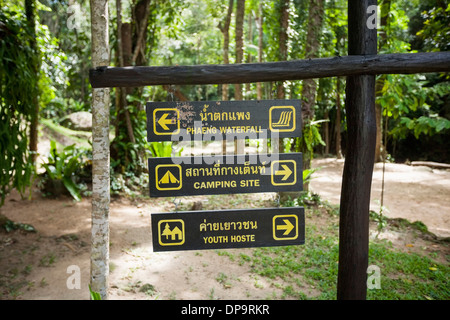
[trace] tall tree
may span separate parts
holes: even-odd
[[[309,5],[309,11],[307,36],[305,50],[305,59],[310,59],[318,57],[320,42],[320,36],[322,27],[324,11],[324,0],[310,0]],[[302,98],[302,114],[304,122],[310,122],[314,117],[314,108],[316,91],[317,85],[315,79],[308,79],[303,81]]]
[[[229,64],[229,28],[230,26],[234,0],[229,0],[229,3],[226,16],[224,20],[225,21],[220,22],[219,26],[218,26],[223,35],[223,63],[225,64]],[[228,101],[228,84],[223,84],[222,87],[222,100],[226,101],[227,99]]]
[[[122,24],[121,4],[121,0],[116,0],[117,28],[117,57],[119,66],[122,67],[131,65],[131,42],[130,23]],[[126,129],[128,134],[123,136],[130,142],[135,143],[135,139],[130,117],[130,114],[128,110],[126,96],[132,90],[125,88],[116,88],[117,114],[116,136],[119,136],[120,123],[125,123]]]
[[[378,51],[382,51],[387,44],[387,37],[389,26],[389,17],[391,4],[391,0],[383,0],[381,6],[380,28],[381,28]],[[384,157],[381,150],[385,148],[385,146],[382,146],[382,107],[379,101],[375,103],[376,120],[377,130],[375,152],[375,161],[381,161]],[[376,86],[375,91],[377,96],[381,95],[386,79],[386,75],[379,75],[376,82]]]
[[[279,61],[286,61],[288,56],[288,38],[289,16],[289,4],[290,0],[282,0],[279,4],[280,27],[279,32]],[[282,80],[277,85],[277,99],[285,99],[285,90]]]
[[[245,0],[237,0],[236,13],[235,36],[235,51],[236,63],[242,63],[243,61],[244,50],[243,35],[244,16],[245,10]],[[242,85],[238,84],[235,84],[235,100],[242,100]]]
[[[323,21],[324,9],[324,0],[310,0],[309,5],[307,36],[305,50],[305,59],[317,58],[319,54],[320,38]],[[307,79],[303,81],[302,96],[302,112],[303,126],[308,131],[309,125],[314,118],[314,110],[317,86],[315,79]],[[311,153],[309,152],[305,143],[302,150],[304,159],[303,164],[303,169],[310,169]],[[303,188],[308,191],[308,186],[306,183]]]
[[[97,88],[92,91],[92,152],[93,162],[92,167],[93,177],[92,196],[91,259],[90,281],[92,290],[99,293],[103,300],[107,299],[108,295],[107,291],[109,283],[109,224],[110,202],[110,169],[109,136],[109,106],[110,102],[109,95],[110,91],[109,88]],[[109,22],[108,0],[90,0],[91,18],[92,60],[92,66],[95,68],[101,66],[108,66],[110,61],[109,48],[109,30],[108,26]]]
[[[237,0],[236,12],[235,35],[235,49],[236,63],[243,63],[244,49],[243,33],[244,25],[245,0]],[[235,154],[243,154],[245,147],[245,140],[240,139],[236,139],[234,143],[235,143]],[[235,84],[235,100],[243,100],[242,88],[242,84]]]
[[[258,61],[259,63],[263,62],[263,6],[261,1],[259,4],[258,12],[258,16],[256,20],[257,21],[258,35]],[[257,82],[257,99],[260,100],[262,99],[262,84],[261,82]]]
[[[33,91],[33,106],[31,115],[29,147],[31,155],[31,160],[35,166],[36,163],[38,147],[38,134],[39,112],[39,90],[37,85],[39,77],[39,60],[40,62],[36,38],[36,15],[35,0],[25,0],[25,10],[27,21],[28,27],[28,31],[30,34],[30,44],[31,48],[35,55],[35,58],[28,63],[32,64],[31,69],[36,79],[36,86],[27,89]]]

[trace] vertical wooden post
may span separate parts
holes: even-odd
[[[340,209],[339,254],[339,260],[337,298],[341,300],[345,299],[366,300],[369,233],[369,214],[370,194],[374,161],[376,130],[375,105],[375,76],[371,75],[347,76],[346,91],[347,125],[348,129],[348,143],[343,175]],[[348,0],[348,34],[349,42],[348,47],[349,55],[368,55],[377,53],[377,41],[376,26],[369,29],[368,19],[373,17],[374,12],[369,9],[377,5],[377,0]]]
[[[109,95],[110,90],[106,88],[93,89],[92,98],[92,104],[93,124],[92,128],[93,180],[91,227],[91,259],[90,282],[92,290],[99,293],[102,299],[106,300],[108,297],[107,291],[108,287],[109,265],[109,216],[110,194],[110,178],[109,174],[110,170],[109,131],[109,104],[110,100]],[[108,11],[108,0],[90,0],[91,12],[92,44],[92,59],[93,67],[104,66],[109,65],[109,43],[108,24],[109,20]]]

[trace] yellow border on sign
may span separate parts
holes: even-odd
[[[297,180],[297,170],[296,172],[297,165],[295,160],[273,160],[271,164],[271,179],[272,185],[276,186],[285,185],[292,185],[296,184]],[[274,177],[275,173],[273,169],[275,163],[293,163],[294,165],[293,170],[294,178],[293,182],[284,182],[278,183],[274,182]]]
[[[291,132],[295,130],[296,128],[296,114],[294,106],[272,106],[269,110],[269,127],[271,131],[278,132]],[[272,110],[275,109],[281,109],[279,108],[284,108],[291,109],[293,112],[293,121],[292,128],[285,129],[281,129],[273,128],[272,125]]]
[[[277,215],[273,217],[273,238],[276,240],[294,240],[298,238],[298,216],[296,215],[290,214],[292,215]],[[289,237],[284,237],[280,238],[276,236],[276,225],[275,220],[278,218],[293,218],[291,217],[295,218],[295,226],[294,224],[295,232],[295,236]]]
[[[181,245],[185,243],[185,228],[184,221],[181,219],[171,219],[169,220],[162,220],[158,222],[158,241],[161,246],[168,246]],[[181,229],[182,235],[182,240],[179,242],[170,243],[166,243],[162,242],[161,237],[162,232],[161,231],[160,227],[162,223],[166,222],[164,223],[175,222],[181,222],[182,226],[182,231]]]
[[[182,170],[181,165],[175,164],[160,164],[162,165],[157,165],[155,169],[155,184],[157,189],[160,190],[164,191],[165,190],[180,190],[182,187]],[[174,167],[179,169],[179,185],[178,187],[166,188],[160,188],[159,185],[158,168],[160,168],[161,167]],[[166,173],[168,172],[167,170]]]
[[[153,112],[153,125],[154,133],[157,135],[171,135],[178,134],[180,131],[180,117],[179,110],[176,108],[156,108]],[[158,132],[156,129],[156,112],[160,112],[158,111],[176,111],[177,113],[177,128],[175,131],[171,132]]]

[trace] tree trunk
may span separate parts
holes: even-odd
[[[280,5],[280,9],[279,13],[280,19],[279,45],[279,61],[287,61],[287,49],[288,34],[287,34],[289,23],[289,0],[283,0]],[[277,99],[285,99],[285,89],[282,81],[277,83]],[[280,149],[282,149],[281,147],[280,145]]]
[[[258,62],[262,64],[263,58],[262,60],[263,46],[263,16],[262,3],[260,3],[259,6],[259,17],[257,18],[258,28],[258,35],[259,33],[258,40]],[[257,98],[258,100],[262,100],[262,84],[261,82],[257,82]]]
[[[237,0],[236,15],[235,38],[236,47],[235,49],[236,63],[239,64],[243,62],[243,52],[244,54],[243,45],[243,26],[244,20],[245,4],[245,0]],[[235,100],[242,100],[242,86],[239,84],[235,84]]]
[[[329,127],[329,110],[327,110],[324,115],[324,119],[327,120],[324,124],[324,128],[323,126],[324,132],[324,143],[325,141],[324,152],[325,156],[328,156],[330,149],[329,150],[330,140],[330,136],[329,131],[330,131]]]
[[[337,77],[336,92],[336,109],[337,107],[336,114],[336,123],[335,127],[336,145],[336,155],[337,159],[341,159],[342,158],[341,145],[341,108],[340,87],[340,81],[339,77]]]
[[[236,13],[235,38],[236,48],[235,52],[236,58],[236,63],[239,64],[243,62],[244,51],[243,46],[244,45],[243,40],[243,28],[244,22],[245,4],[245,0],[237,0]],[[243,154],[245,150],[245,140],[240,139],[236,139],[234,142],[235,150],[235,154]],[[242,84],[235,84],[235,100],[243,100],[242,88]]]
[[[109,141],[109,88],[98,88],[93,90],[92,97],[92,106],[93,124],[92,128],[93,178],[91,232],[91,259],[90,282],[92,290],[99,293],[103,300],[108,299],[109,273],[109,234],[110,178],[109,174],[110,166]],[[108,25],[109,21],[108,4],[108,0],[90,0],[91,16],[92,58],[93,67],[105,66],[109,65],[109,33]]]
[[[321,32],[324,12],[324,0],[311,0],[309,5],[308,30],[306,44],[306,48],[305,58],[308,59],[317,58],[320,44],[319,40]],[[311,122],[314,118],[314,109],[317,85],[315,79],[307,79],[303,81],[302,96],[302,119],[304,125]],[[303,155],[303,169],[305,170],[311,167],[312,156],[305,146],[302,151]],[[309,190],[309,185],[305,182],[304,187],[305,191]]]
[[[324,0],[310,0],[308,31],[306,45],[305,59],[312,59],[318,57],[320,42],[319,42],[322,26],[324,11]],[[307,79],[303,81],[302,96],[302,111],[304,123],[311,121],[314,117],[314,110],[316,90],[317,85],[315,79]]]
[[[225,64],[229,64],[229,30],[233,8],[233,6],[234,0],[229,0],[229,4],[226,17],[223,26],[221,22],[219,25],[219,28],[223,35],[224,40],[223,47],[223,63]],[[228,84],[222,84],[222,100],[227,102],[228,98]]]
[[[122,24],[121,15],[121,0],[116,0],[117,24],[117,48],[119,65],[122,67],[131,65],[130,62],[131,50],[130,25],[128,24]],[[119,97],[118,100],[119,104],[117,106],[117,115],[118,123],[125,121],[126,126],[128,134],[126,136],[130,142],[135,143],[134,132],[132,126],[129,112],[127,107],[127,103],[126,96],[131,90],[124,87],[116,89],[116,93]],[[116,126],[116,138],[119,134],[119,126]]]
[[[390,24],[389,16],[391,0],[382,0],[381,10],[380,25],[382,32],[380,32],[379,46],[378,49],[380,52],[386,46],[387,42],[387,35]],[[383,156],[382,151],[386,146],[382,146],[382,132],[383,134],[382,125],[382,107],[380,103],[375,103],[376,120],[377,130],[375,152],[375,162],[383,161]],[[376,86],[375,91],[377,96],[380,96],[386,80],[386,75],[380,75],[376,82]]]
[[[33,72],[35,77],[35,81],[34,88],[30,88],[33,92],[33,111],[31,115],[30,131],[29,136],[29,148],[30,152],[31,160],[34,166],[36,166],[37,155],[38,147],[38,135],[39,113],[39,97],[38,99],[39,91],[38,87],[39,77],[39,71],[40,67],[39,54],[37,46],[36,37],[36,17],[35,0],[25,0],[25,9],[27,21],[28,26],[31,37],[30,38],[30,45],[35,55],[35,59],[31,60],[32,65],[31,69]]]
[[[132,59],[132,65],[146,65],[145,50],[148,20],[150,13],[150,0],[139,0],[136,4],[133,9],[134,33],[133,37],[134,49]]]
[[[252,18],[252,13],[249,13],[248,18],[248,43],[251,44],[253,43],[253,39]],[[250,83],[246,83],[245,88],[245,95],[248,100],[249,94],[250,96],[251,87]],[[248,64],[252,63],[252,55],[249,51],[247,54],[246,64],[247,62]]]
[[[342,300],[361,300],[366,299],[367,289],[367,275],[369,244],[369,210],[375,148],[376,133],[375,112],[375,76],[371,75],[349,76],[346,83],[347,136],[348,144],[343,173],[340,203],[339,234],[339,258],[337,292],[337,299]],[[348,55],[377,55],[377,30],[367,28],[368,10],[369,6],[376,6],[377,0],[348,1],[348,36],[349,40]]]

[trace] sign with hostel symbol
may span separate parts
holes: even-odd
[[[172,246],[183,245],[185,241],[185,232],[184,221],[181,219],[167,219],[158,221],[158,241],[159,245],[164,246]]]
[[[163,251],[196,250],[238,248],[277,246],[294,245],[302,245],[305,241],[305,219],[303,207],[284,207],[278,208],[242,209],[213,211],[193,211],[169,213],[155,213],[151,215],[153,247],[154,252]]]

